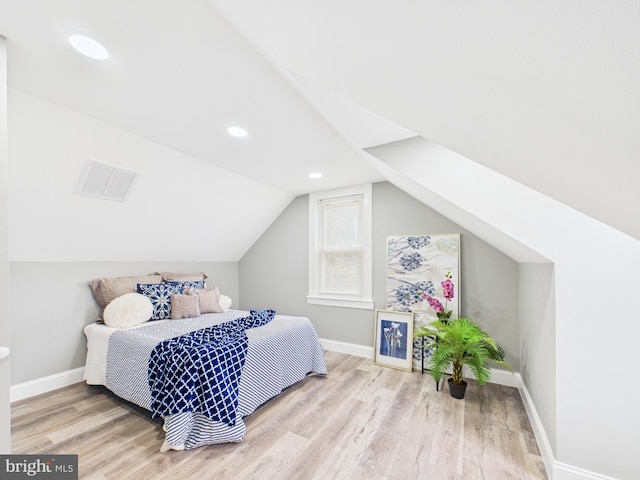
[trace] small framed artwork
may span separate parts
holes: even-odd
[[[406,312],[386,310],[376,310],[375,315],[374,354],[373,363],[377,365],[388,367],[410,372],[412,371],[413,342],[413,332],[414,314],[411,312]]]

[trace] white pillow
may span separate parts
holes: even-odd
[[[105,308],[103,315],[105,324],[110,327],[123,329],[132,327],[143,323],[149,320],[153,314],[153,306],[151,300],[147,297],[138,293],[127,293],[112,300]]]
[[[229,310],[232,304],[232,299],[229,297],[225,295],[220,295],[219,298],[219,304],[223,312],[225,312]]]

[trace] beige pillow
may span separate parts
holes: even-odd
[[[223,311],[219,303],[220,294],[218,287],[208,287],[204,289],[189,288],[185,293],[191,296],[197,296],[199,299],[200,311],[202,314],[209,313],[219,313]]]
[[[156,274],[161,276],[165,282],[174,281],[182,282],[193,281],[205,281],[208,277],[204,272],[184,273],[162,272],[156,272]]]
[[[157,284],[162,283],[162,276],[153,274],[151,275],[131,277],[102,278],[90,281],[89,284],[95,299],[100,308],[99,320],[101,319],[104,308],[113,300],[127,293],[136,293],[136,285],[139,283],[150,283]]]
[[[199,299],[197,296],[173,294],[170,296],[171,306],[171,319],[193,318],[201,315],[199,303]]]

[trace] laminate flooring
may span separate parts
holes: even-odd
[[[545,468],[520,396],[517,389],[493,384],[480,387],[470,380],[464,401],[450,397],[447,386],[438,393],[431,376],[404,372],[373,365],[369,359],[327,351],[325,355],[329,372],[327,378],[310,376],[267,403],[246,419],[247,431],[243,442],[202,447],[192,450],[160,453],[163,437],[162,422],[152,419],[149,413],[116,397],[104,388],[79,383],[12,404],[12,452],[22,454],[79,454],[79,478],[99,480],[155,479],[280,480],[334,479],[357,480],[508,480],[547,479]]]

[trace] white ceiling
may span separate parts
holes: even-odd
[[[640,171],[640,3],[628,0],[505,1],[367,0],[330,1],[290,0],[91,0],[0,0],[0,33],[8,38],[10,87],[82,113],[139,136],[292,195],[385,179],[360,152],[361,148],[418,135],[495,170],[640,239],[640,192],[637,188]],[[80,31],[102,42],[112,55],[100,63],[83,57],[69,47],[67,36]],[[230,124],[239,124],[251,132],[245,139],[231,138],[225,131]],[[326,174],[320,182],[308,179],[311,170]]]
[[[210,0],[270,61],[411,131],[501,173],[640,239],[640,191],[637,187],[640,174],[640,2],[629,0],[510,1],[368,0],[332,1],[289,0]]]
[[[160,144],[295,195],[308,192],[383,179],[323,118],[288,81],[253,48],[206,0],[155,1],[107,0],[0,0],[0,33],[8,39],[9,86],[93,117]],[[85,58],[69,46],[68,37],[74,33],[85,34],[101,42],[110,52],[110,58],[101,62]],[[231,125],[239,125],[249,130],[249,136],[240,139],[229,136],[225,130]],[[308,173],[318,170],[325,175],[321,181],[308,179]]]

